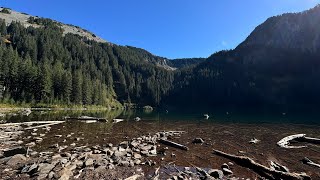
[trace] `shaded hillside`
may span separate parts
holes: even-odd
[[[247,39],[234,50],[215,53],[204,62],[192,69],[188,69],[178,74],[175,79],[175,89],[166,101],[169,104],[181,105],[220,106],[224,105],[229,106],[270,106],[277,105],[285,107],[304,105],[319,105],[320,96],[319,92],[320,88],[319,82],[320,78],[320,50],[318,47],[320,43],[320,33],[319,29],[320,21],[320,5],[310,10],[301,13],[287,14],[271,18],[256,28]],[[174,96],[176,101],[171,101]]]
[[[181,59],[175,59],[168,61],[168,64],[172,67],[179,69],[188,67],[197,65],[206,60],[205,58],[185,58]]]

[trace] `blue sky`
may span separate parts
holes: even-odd
[[[54,19],[66,23],[77,25],[91,31],[100,36],[108,41],[121,45],[129,45],[146,49],[156,55],[171,58],[196,57],[207,57],[213,53],[220,50],[234,48],[247,37],[254,28],[263,22],[269,17],[288,12],[299,12],[311,8],[320,3],[320,0],[207,0],[89,0],[0,0],[0,6],[8,7],[18,11],[25,12],[31,14]]]

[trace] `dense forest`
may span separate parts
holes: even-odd
[[[118,102],[125,103],[133,103],[155,105],[159,104],[162,96],[168,92],[172,85],[173,79],[173,73],[150,62],[148,60],[154,58],[151,54],[131,47],[118,46],[110,43],[98,43],[73,34],[68,34],[64,35],[58,23],[48,19],[36,20],[30,17],[30,21],[43,27],[35,28],[30,26],[26,28],[17,22],[13,22],[7,27],[4,21],[0,21],[0,31],[2,39],[0,43],[0,75],[2,84],[4,88],[2,101],[6,103],[22,103],[71,104],[94,105],[108,105],[117,106]]]

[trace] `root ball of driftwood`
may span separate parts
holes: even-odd
[[[306,137],[306,134],[295,134],[297,135],[292,135],[285,137],[282,139],[277,143],[280,147],[285,148],[291,149],[296,148],[303,148],[307,146],[292,146],[291,147],[290,142],[295,140],[295,141],[311,143],[318,144],[320,144],[320,139],[316,138]]]
[[[311,179],[311,177],[303,173],[290,173],[272,169],[265,166],[256,162],[250,158],[245,156],[238,156],[230,154],[217,150],[213,150],[213,153],[220,156],[227,158],[234,161],[235,162],[239,165],[250,169],[254,171],[261,176],[265,177],[269,179],[277,179],[296,180],[307,180]]]

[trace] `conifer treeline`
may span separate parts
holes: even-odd
[[[2,39],[0,43],[0,79],[5,87],[4,96],[1,101],[16,103],[30,103],[73,104],[96,105],[110,105],[117,100],[123,103],[130,102],[144,104],[157,105],[161,101],[161,97],[167,93],[171,88],[173,80],[173,73],[148,62],[147,60],[154,57],[149,53],[142,51],[138,51],[134,48],[119,46],[107,43],[98,43],[73,34],[64,34],[58,23],[50,22],[46,19],[46,24],[40,28],[35,28],[31,26],[26,28],[20,24],[13,21],[8,27],[2,19],[0,22],[0,31]]]

